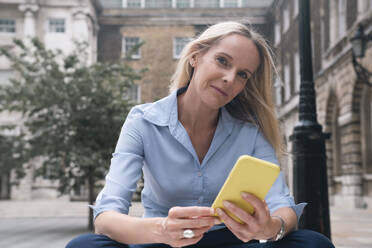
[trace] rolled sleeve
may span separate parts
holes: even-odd
[[[303,210],[307,203],[303,203],[295,204],[293,197],[290,195],[288,187],[286,183],[282,172],[281,171],[278,177],[270,189],[268,193],[265,198],[267,204],[271,214],[280,208],[289,207],[293,209],[297,217],[298,222],[302,214]],[[259,131],[257,134],[255,146],[253,156],[275,164],[279,165],[275,152],[273,148],[270,143],[266,140]]]
[[[282,171],[279,175],[278,177],[269,191],[265,198],[265,200],[267,204],[271,214],[277,210],[284,207],[289,207],[293,209],[296,214],[297,218],[297,222],[298,221],[302,214],[304,208],[307,204],[305,203],[295,204],[293,197],[290,195],[289,190],[285,182]]]
[[[98,195],[94,206],[89,206],[93,209],[94,219],[102,212],[111,210],[126,214],[128,214],[132,196],[136,189],[138,181],[140,177],[143,164],[143,147],[140,130],[140,120],[135,110],[133,110],[129,114],[121,130],[120,136],[111,160],[110,170],[106,176],[105,186]]]

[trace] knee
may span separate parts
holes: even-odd
[[[310,230],[306,230],[302,229],[293,232],[289,235],[293,241],[301,243],[303,246],[300,247],[308,247],[327,248],[334,248],[334,246],[330,240],[327,237],[320,233]]]
[[[108,248],[129,248],[129,246],[125,244],[123,244],[111,239],[107,236],[98,234],[84,234],[79,236],[78,236],[71,240],[66,246],[66,248],[99,248],[103,247]]]
[[[66,246],[66,248],[98,248],[99,246],[99,244],[95,241],[97,241],[97,237],[95,237],[99,235],[93,234],[82,234],[84,235],[80,235],[71,240]]]

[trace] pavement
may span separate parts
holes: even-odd
[[[88,210],[87,203],[83,202],[54,201],[0,201],[0,248],[11,248],[64,248],[69,241],[74,237],[80,234],[87,233],[88,217]],[[350,210],[331,207],[331,224],[332,240],[337,248],[372,248],[372,208],[364,209]],[[134,216],[141,216],[143,210],[139,202],[135,202],[130,210],[130,214]]]

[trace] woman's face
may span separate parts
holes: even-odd
[[[228,103],[243,90],[247,82],[259,65],[259,54],[256,45],[249,38],[237,34],[233,34],[226,37],[212,47],[206,52],[202,54],[197,54],[191,59],[190,63],[194,68],[193,78],[190,85],[194,89],[201,100],[205,104],[209,107],[214,109],[218,109]]]

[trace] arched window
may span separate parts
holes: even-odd
[[[339,113],[339,109],[338,104],[339,103],[335,102],[333,107],[332,116],[332,125],[331,129],[332,135],[331,137],[332,141],[332,163],[333,173],[334,177],[337,177],[341,175],[341,150],[340,133],[340,129],[338,121]]]
[[[364,173],[372,174],[372,118],[372,88],[366,86],[366,90],[363,90],[361,105],[361,112],[362,130],[361,134],[362,140],[361,139],[362,149],[363,169]]]

